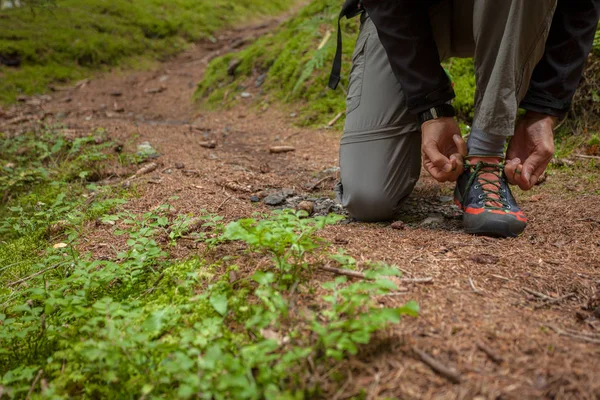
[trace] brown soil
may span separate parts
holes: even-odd
[[[330,227],[322,234],[359,260],[375,260],[397,265],[410,277],[433,277],[433,284],[409,284],[406,294],[382,300],[387,305],[396,305],[415,298],[423,309],[420,318],[405,320],[343,367],[348,381],[332,388],[328,398],[349,398],[363,390],[368,398],[505,399],[545,398],[568,399],[600,399],[600,312],[593,300],[600,288],[600,185],[594,161],[583,160],[572,168],[553,168],[546,183],[529,193],[517,193],[531,223],[521,238],[505,240],[469,236],[460,231],[460,221],[447,199],[453,188],[448,184],[439,184],[424,175],[407,209],[404,229],[392,229],[389,224],[346,223]],[[158,170],[135,181],[140,196],[128,202],[127,209],[142,212],[167,202],[174,194],[180,199],[172,202],[179,213],[209,211],[234,219],[270,209],[261,202],[252,204],[250,196],[287,187],[306,197],[332,197],[333,180],[326,180],[311,193],[305,188],[336,172],[339,131],[295,128],[288,109],[257,110],[248,99],[248,105],[221,112],[200,112],[191,100],[195,85],[201,78],[208,60],[240,43],[240,39],[267,33],[274,23],[222,34],[217,44],[201,43],[178,57],[145,72],[114,72],[54,93],[51,98],[29,99],[27,103],[0,112],[0,122],[9,132],[25,129],[32,120],[59,118],[68,128],[84,132],[104,126],[111,137],[133,151],[138,143],[148,140],[160,153]],[[106,256],[115,255],[107,243],[118,243],[107,227],[90,226],[89,249]],[[461,383],[454,383],[435,372],[420,360],[415,349],[425,351],[440,363],[459,372]],[[297,151],[283,154],[269,154],[271,145],[292,145]],[[215,139],[217,148],[203,148],[198,143]],[[480,349],[482,345],[492,350],[502,361]],[[434,215],[434,223],[423,225],[423,220]],[[259,90],[251,86],[247,90],[256,97]],[[541,296],[562,299],[550,303]],[[186,248],[174,250],[179,255],[188,252]],[[177,162],[186,165],[183,169],[174,168]]]

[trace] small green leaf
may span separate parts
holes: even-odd
[[[228,305],[227,298],[226,294],[222,293],[213,293],[210,298],[209,301],[210,303],[213,307],[220,315],[224,316],[227,312]]]

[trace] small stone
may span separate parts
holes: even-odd
[[[166,82],[169,78],[169,76],[168,75],[164,75],[160,77],[159,80],[161,82]]]
[[[263,201],[266,204],[272,206],[276,206],[281,204],[285,202],[285,197],[281,195],[274,194],[266,197]]]
[[[404,222],[400,221],[396,221],[391,224],[391,228],[397,230],[403,230],[405,229],[405,225]]]
[[[297,113],[291,113],[290,116],[291,118],[295,118],[297,115]]]
[[[299,210],[306,211],[310,217],[314,211],[314,203],[310,201],[302,201],[298,204],[297,209],[297,210],[301,211]]]
[[[166,90],[167,88],[164,86],[159,86],[161,87],[149,88],[144,91],[148,94],[155,94],[160,93]]]
[[[281,190],[281,194],[287,198],[292,196],[296,193],[295,192],[293,189],[289,188],[284,188]]]
[[[41,100],[34,98],[27,101],[26,104],[32,106],[41,106],[42,103]]]
[[[247,92],[243,92],[239,95],[243,98],[249,98],[253,96],[249,93]]]
[[[443,216],[438,214],[433,214],[435,215],[431,215],[427,218],[421,223],[421,226],[426,226],[439,225],[443,223]]]
[[[445,203],[451,202],[455,199],[454,198],[453,196],[440,196],[439,199],[440,202]]]
[[[204,148],[215,149],[217,145],[216,141],[212,140],[213,141],[207,141],[199,142],[199,145]]]
[[[266,79],[267,75],[268,74],[262,74],[258,76],[255,83],[255,87],[257,88],[261,87],[264,83]]]
[[[175,164],[175,168],[178,169],[184,169],[185,167],[186,166],[182,163],[178,163],[180,162],[176,163]]]
[[[59,249],[66,248],[68,245],[65,243],[57,243],[53,245],[54,250],[55,249]]]
[[[260,202],[260,198],[257,196],[251,196],[250,199],[250,201],[254,203],[259,202]]]

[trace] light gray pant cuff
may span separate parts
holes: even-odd
[[[507,138],[506,136],[488,134],[477,128],[472,128],[467,144],[468,152],[469,156],[495,156],[504,157],[504,150]]]

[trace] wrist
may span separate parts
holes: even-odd
[[[428,121],[440,119],[445,118],[453,118],[456,114],[454,107],[450,104],[447,103],[435,106],[418,114],[418,120],[422,127]]]

